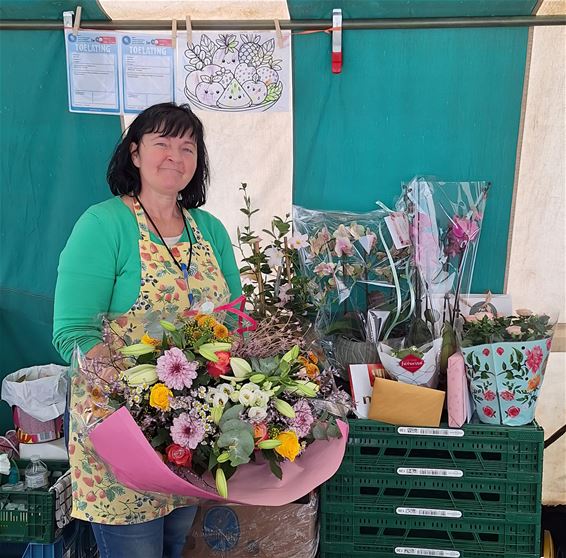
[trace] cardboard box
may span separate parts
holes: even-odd
[[[439,427],[446,392],[391,380],[375,378],[372,396],[368,418],[396,425]]]
[[[257,506],[223,505],[208,502],[200,505],[191,532],[184,549],[183,558],[190,558],[315,558],[318,546],[318,495],[312,492],[306,504],[294,503],[279,507]]]

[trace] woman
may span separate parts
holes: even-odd
[[[148,108],[136,118],[117,147],[108,168],[107,179],[114,197],[88,209],[78,221],[60,257],[54,312],[54,346],[68,362],[76,345],[89,357],[107,356],[107,348],[102,342],[101,315],[109,315],[111,328],[127,341],[137,342],[160,317],[180,315],[205,303],[216,306],[242,294],[239,275],[229,237],[220,221],[198,207],[205,203],[208,178],[208,163],[201,122],[187,106],[165,103]],[[82,434],[77,420],[71,415],[69,450],[73,481],[73,517],[91,522],[102,558],[126,557],[137,558],[179,557],[197,509],[180,498],[142,494],[118,484],[104,464],[97,458],[87,437]],[[88,397],[79,377],[74,377],[71,389],[71,409],[87,404]]]

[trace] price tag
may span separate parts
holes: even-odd
[[[447,477],[451,477],[458,478],[463,477],[463,470],[443,469],[417,468],[405,468],[401,467],[397,469],[397,474],[401,475],[410,476],[426,476]]]
[[[432,509],[424,508],[398,507],[395,512],[399,515],[410,515],[430,517],[439,517],[458,518],[462,518],[462,512],[455,510]]]
[[[433,428],[411,427],[398,427],[397,432],[403,435],[411,435],[432,436],[455,437],[463,437],[465,433],[462,429],[449,429]]]
[[[399,555],[426,556],[431,557],[454,558],[460,558],[460,552],[451,550],[441,550],[424,548],[396,547],[394,552]]]

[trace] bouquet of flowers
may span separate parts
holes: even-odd
[[[108,363],[83,361],[79,371],[84,375],[91,395],[89,405],[75,410],[92,429],[91,416],[106,419],[92,433],[111,420],[116,409],[127,410],[147,441],[173,473],[189,482],[198,482],[208,471],[213,475],[217,493],[225,499],[228,495],[228,481],[239,468],[260,458],[268,463],[271,473],[281,480],[283,463],[292,463],[316,441],[343,436],[335,418],[328,412],[330,400],[346,400],[336,389],[331,376],[320,370],[315,354],[300,349],[296,338],[267,323],[245,338],[236,338],[211,314],[198,314],[175,323],[160,321],[164,334],[158,339],[145,334],[140,343],[122,346],[112,362],[115,372],[110,380],[103,380],[99,371],[108,369]],[[96,449],[96,436],[91,436]]]
[[[489,312],[477,313],[467,317],[463,329],[463,336],[461,344],[468,378],[479,419],[484,423],[514,426],[527,424],[533,420],[538,397],[542,384],[552,341],[553,325],[548,315],[537,315],[526,309],[520,309],[514,316],[498,317]]]

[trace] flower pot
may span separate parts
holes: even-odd
[[[489,424],[512,426],[521,426],[533,421],[538,397],[542,384],[551,344],[551,337],[543,340],[520,342],[504,342],[474,346],[462,349],[471,391],[479,421]]]

